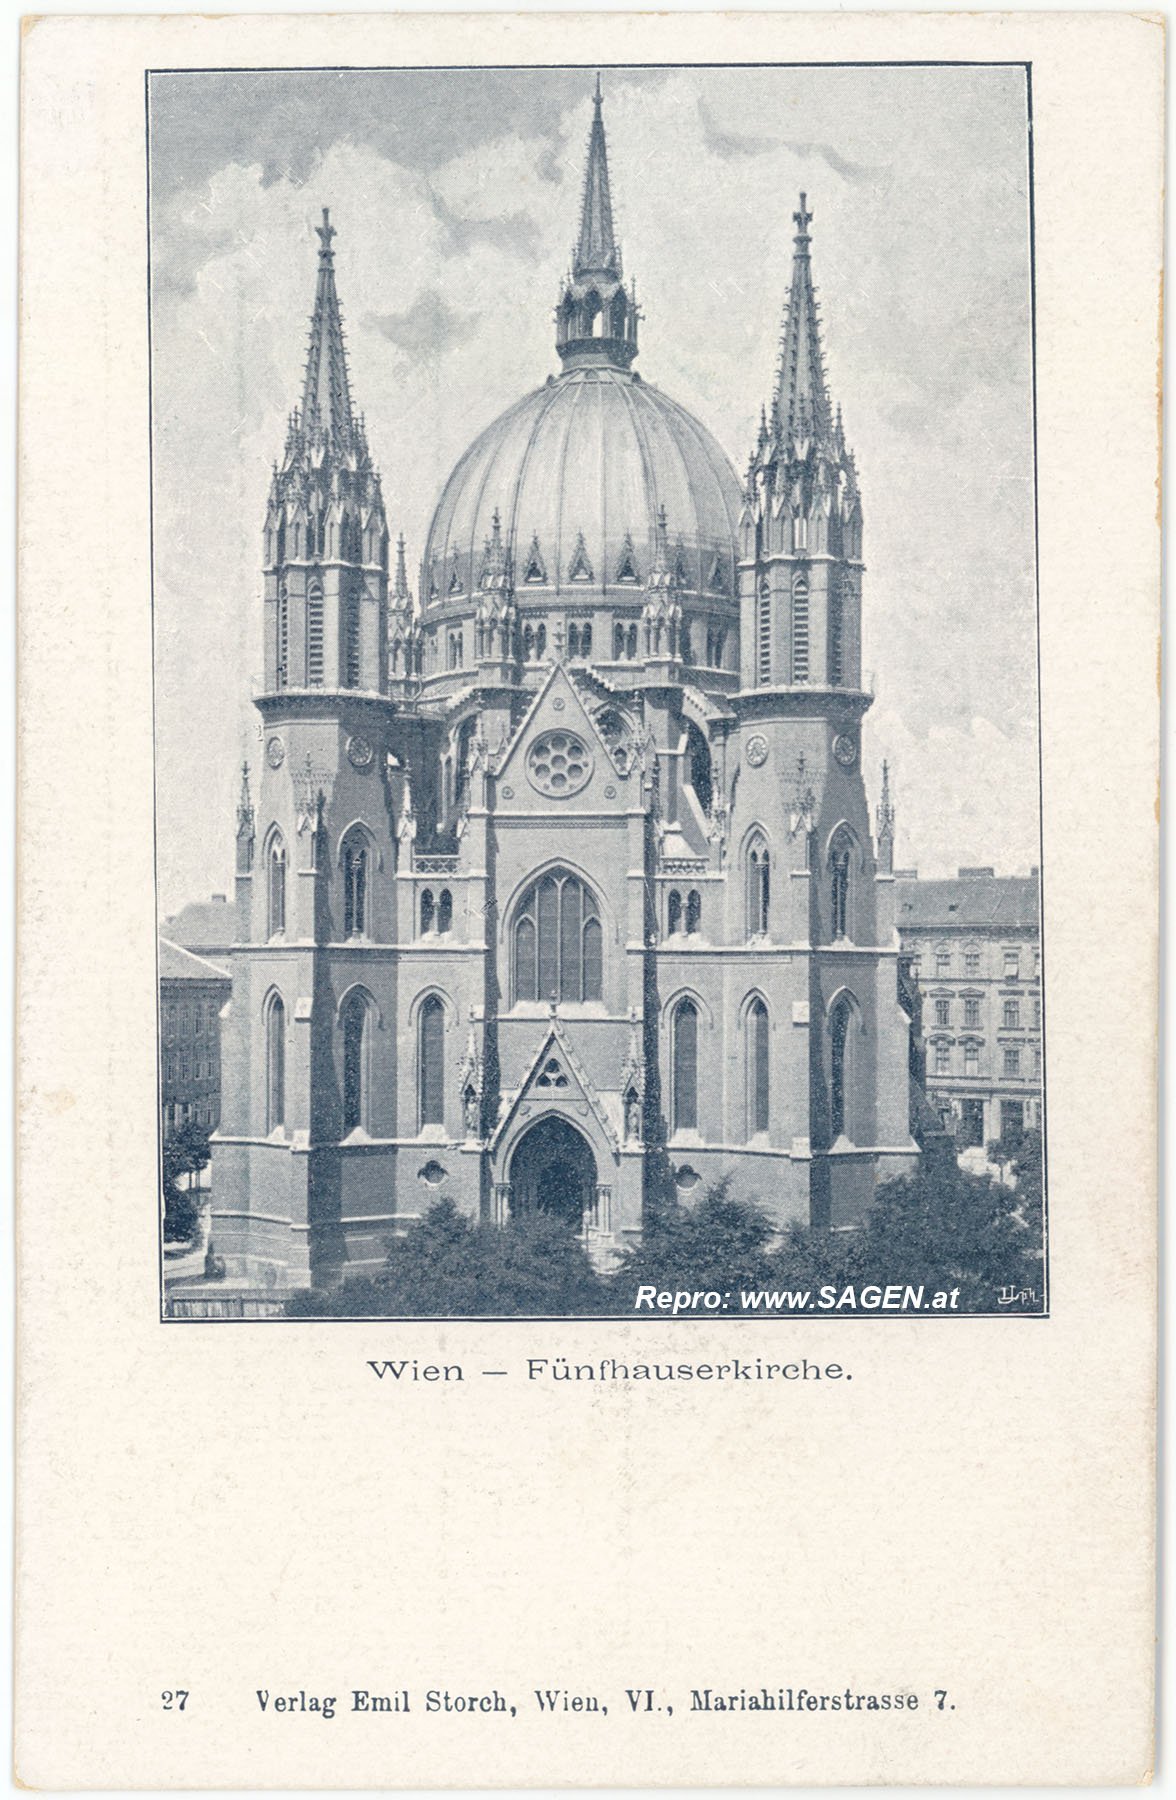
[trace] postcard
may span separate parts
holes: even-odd
[[[567,14],[38,18],[25,26],[22,251],[18,1778],[44,1788],[1087,1784],[1147,1781],[1153,1716],[1159,340],[1164,25],[1132,14]]]

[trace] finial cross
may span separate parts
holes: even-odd
[[[803,191],[800,195],[800,210],[793,214],[794,220],[798,228],[798,235],[803,236],[807,235],[807,227],[811,222],[813,215],[806,207],[806,195]]]
[[[323,222],[321,226],[315,228],[321,244],[320,255],[331,255],[331,241],[337,233],[334,227],[330,225],[328,208],[324,206],[322,214]]]

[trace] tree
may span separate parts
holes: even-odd
[[[659,1289],[730,1292],[764,1284],[769,1266],[766,1250],[777,1229],[759,1204],[730,1198],[728,1177],[710,1186],[697,1206],[687,1207],[663,1194],[648,1216],[641,1244],[626,1250],[609,1283],[617,1310],[631,1313],[638,1286],[652,1284]]]
[[[580,1239],[544,1211],[516,1219],[504,1227],[472,1220],[443,1198],[402,1239],[392,1240],[384,1269],[372,1280],[349,1282],[330,1292],[293,1295],[287,1310],[297,1316],[356,1315],[385,1317],[572,1316],[600,1312],[606,1294]]]
[[[209,1131],[191,1121],[180,1127],[163,1145],[164,1240],[168,1242],[189,1241],[195,1235],[199,1222],[200,1204],[198,1192],[191,1187],[191,1177],[205,1169],[210,1159]],[[179,1182],[181,1175],[189,1178],[182,1189]]]

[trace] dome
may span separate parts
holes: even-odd
[[[554,592],[571,598],[587,590],[623,593],[642,587],[653,564],[659,509],[664,507],[667,540],[685,590],[734,600],[741,489],[730,461],[710,433],[680,406],[629,370],[603,359],[598,366],[571,366],[501,415],[462,456],[445,487],[430,526],[422,569],[422,598],[428,606],[457,602],[479,590],[498,513],[503,543],[511,555],[516,601],[525,607],[529,592],[549,603]]]

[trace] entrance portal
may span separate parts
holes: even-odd
[[[519,1142],[510,1164],[511,1208],[515,1216],[542,1211],[566,1224],[575,1233],[583,1228],[584,1216],[594,1202],[596,1178],[595,1158],[582,1134],[560,1116],[549,1116],[530,1128]]]

